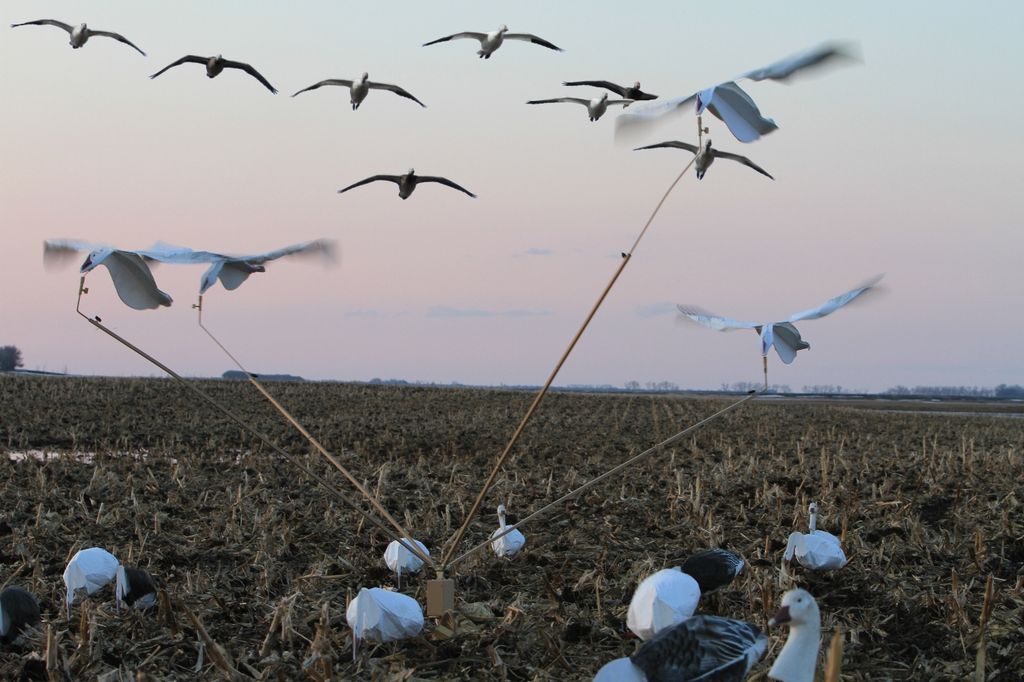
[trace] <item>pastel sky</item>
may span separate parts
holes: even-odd
[[[615,110],[594,124],[574,105],[526,106],[526,99],[597,94],[589,88],[562,88],[562,80],[599,79],[633,83],[663,96],[681,96],[830,39],[859,41],[864,63],[785,84],[752,82],[747,89],[780,130],[748,146],[735,141],[719,121],[705,119],[717,148],[747,155],[777,178],[774,182],[737,164],[719,162],[700,183],[690,174],[673,194],[560,375],[556,384],[667,381],[698,388],[760,378],[759,342],[752,332],[719,333],[678,320],[672,304],[689,302],[738,319],[774,319],[811,307],[877,273],[886,273],[884,295],[800,327],[812,347],[788,367],[770,357],[770,381],[792,385],[833,384],[874,391],[898,384],[985,385],[1024,383],[1024,192],[1020,191],[1024,88],[1020,88],[1022,4],[931,2],[833,4],[817,2],[451,2],[79,1],[6,0],[0,7],[0,211],[5,257],[0,273],[0,343],[20,346],[27,367],[85,374],[160,375],[155,368],[76,317],[77,267],[43,269],[42,240],[61,236],[142,249],[159,240],[203,249],[247,254],[323,236],[337,240],[342,258],[333,269],[314,262],[277,262],[232,293],[218,286],[206,296],[206,322],[249,368],[319,379],[364,380],[376,377],[440,382],[538,384],[544,380],[668,184],[690,157],[671,150],[635,152],[613,140]],[[193,309],[202,267],[160,266],[156,280],[176,301],[171,308],[139,313],[120,304],[104,268],[90,274],[83,308],[184,375],[217,376],[232,365],[197,327]],[[491,31],[500,24],[541,36],[566,49],[562,54],[525,43],[507,43],[489,60],[476,59],[476,42],[422,43],[461,30]],[[401,173],[409,169],[449,177],[479,195],[477,199],[431,184],[402,202],[394,185],[378,183],[339,196],[335,190],[375,173]],[[344,88],[323,88],[292,99],[289,94],[325,78],[351,78],[362,73],[407,88],[428,106],[376,91],[353,113]],[[275,96],[237,70],[209,81],[198,64],[180,66],[151,81],[146,77],[184,54],[216,54],[253,64],[282,92]],[[121,32],[149,54],[100,37],[75,51],[56,27],[5,27],[43,17]],[[648,138],[694,140],[691,117]]]

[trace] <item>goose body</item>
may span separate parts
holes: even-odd
[[[492,534],[491,548],[498,557],[508,557],[513,555],[519,551],[525,544],[526,540],[522,532],[514,528],[509,531],[506,522],[506,509],[504,504],[500,504],[497,509],[497,513],[499,520],[499,527]]]
[[[616,100],[609,100],[607,92],[600,96],[592,99],[588,99],[568,97],[538,100],[532,100],[526,103],[531,104],[564,103],[574,103],[583,105],[587,108],[590,121],[596,121],[600,119],[607,110],[608,106],[613,106],[618,105],[627,106],[633,101],[628,99]]]
[[[841,545],[840,539],[831,533],[816,529],[818,508],[816,503],[812,502],[809,506],[809,532],[805,534],[797,532],[792,533],[789,537],[784,555],[784,561],[789,561],[794,558],[803,566],[812,570],[833,570],[841,568],[848,562]]]
[[[40,607],[35,596],[29,592],[17,586],[10,586],[0,591],[0,642],[9,643],[17,639],[26,628],[33,627],[40,623],[41,617]]]
[[[479,58],[488,59],[507,40],[516,40],[529,42],[543,46],[556,51],[562,51],[562,49],[547,41],[533,34],[517,33],[509,33],[506,25],[502,24],[497,30],[486,33],[478,32],[462,32],[443,37],[423,44],[423,46],[427,46],[456,39],[474,39],[480,42],[480,48],[477,53]]]
[[[721,151],[712,147],[712,142],[709,138],[702,149],[695,145],[679,141],[670,141],[639,147],[634,150],[644,150],[658,148],[675,148],[687,150],[696,155],[695,168],[697,178],[702,179],[716,158],[723,158],[739,162],[766,176],[770,179],[775,179],[762,168],[754,163],[747,157]]]
[[[249,64],[225,59],[220,55],[205,57],[193,55],[187,55],[171,63],[150,76],[151,80],[156,78],[171,68],[187,63],[195,63],[204,64],[207,78],[215,78],[227,68],[239,69],[247,73],[264,85],[272,93],[276,95],[277,91],[262,74]]]
[[[770,679],[782,682],[814,682],[821,636],[820,627],[820,611],[813,597],[804,589],[795,589],[787,592],[783,597],[780,609],[769,622],[770,626],[788,624],[791,629],[785,644],[768,673]]]
[[[700,589],[696,580],[676,567],[659,571],[645,578],[638,586],[631,600],[627,614],[627,626],[642,640],[649,640],[659,632],[691,617],[696,609],[701,595]]]
[[[623,98],[631,101],[650,100],[657,99],[658,96],[648,93],[642,91],[640,82],[636,81],[632,86],[628,87],[618,85],[609,81],[599,80],[588,80],[582,81],[562,82],[563,86],[589,86],[607,89],[613,92]]]
[[[371,89],[390,91],[398,95],[411,100],[425,107],[423,103],[407,91],[399,86],[371,81],[368,77],[368,73],[364,72],[359,78],[354,80],[334,79],[326,79],[295,93],[292,97],[307,91],[313,90],[325,86],[339,86],[348,87],[350,91],[350,102],[353,110],[357,110],[368,94]]]
[[[74,50],[83,47],[91,37],[96,36],[111,38],[131,47],[144,56],[146,53],[122,35],[117,33],[106,31],[89,29],[85,23],[81,23],[75,26],[59,21],[50,19],[42,19],[22,23],[12,24],[11,28],[29,25],[48,25],[57,27],[68,32],[70,45]]]
[[[377,181],[386,181],[393,182],[398,185],[400,199],[407,199],[415,190],[419,183],[428,182],[439,183],[460,191],[475,199],[476,195],[470,192],[463,187],[446,178],[437,176],[421,176],[416,174],[413,168],[408,173],[401,175],[376,175],[357,182],[339,190],[338,193],[343,193],[355,188]]]
[[[702,596],[709,594],[731,583],[742,571],[745,564],[741,557],[729,551],[719,548],[715,548],[696,553],[687,558],[680,567],[681,571],[696,580]]]
[[[137,609],[144,609],[154,607],[157,602],[157,587],[152,577],[147,571],[138,568],[119,565],[116,572],[115,583],[115,598],[118,608],[124,603]]]
[[[399,587],[402,573],[416,573],[423,567],[423,560],[395,539],[387,546],[384,556],[385,565],[396,574]],[[425,555],[429,556],[429,551],[423,543],[410,538],[402,538],[405,542],[413,545],[422,551]]]

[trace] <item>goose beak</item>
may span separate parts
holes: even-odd
[[[791,618],[788,606],[782,606],[769,621],[768,624],[770,627],[791,622]]]

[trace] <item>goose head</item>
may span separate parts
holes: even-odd
[[[805,590],[797,588],[789,591],[784,594],[779,610],[769,621],[770,626],[785,624],[790,624],[794,629],[804,625],[811,625],[815,627],[820,627],[820,613],[818,605],[811,594]]]
[[[705,145],[705,150],[706,152],[710,152],[712,148],[712,139],[708,138]]]
[[[507,32],[509,30],[507,26],[508,25],[502,24],[498,27],[497,31],[499,34],[503,34]]]
[[[364,82],[368,80],[368,72],[363,72],[359,80]]]
[[[503,503],[498,505],[497,510],[497,514],[499,519],[499,523],[503,528],[506,524],[505,520],[506,518],[506,508]]]
[[[638,90],[641,88],[641,84],[639,81],[635,81],[633,85],[633,88]]]
[[[80,269],[80,274],[86,274],[102,263],[104,259],[108,257],[114,250],[112,247],[101,247],[90,252],[87,256]]]
[[[411,178],[415,176],[415,172],[414,168],[409,168],[409,169],[406,175]]]
[[[811,533],[814,533],[816,529],[816,524],[818,513],[818,507],[815,501],[809,504],[809,529]]]

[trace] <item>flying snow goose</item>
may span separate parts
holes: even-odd
[[[607,92],[600,96],[592,99],[588,99],[569,97],[527,101],[527,104],[566,103],[574,103],[583,105],[587,107],[589,118],[592,122],[600,119],[603,114],[607,111],[608,106],[620,105],[627,106],[632,103],[632,100],[625,99],[621,100],[609,100]]]
[[[118,33],[89,29],[84,22],[73,27],[63,22],[51,19],[42,19],[33,21],[11,24],[11,28],[29,25],[48,25],[61,28],[70,34],[70,44],[73,49],[77,49],[85,45],[89,38],[96,36],[112,38],[133,48],[145,57],[145,53],[141,49],[122,35]]]
[[[150,608],[157,604],[157,587],[151,575],[143,569],[119,565],[116,572],[115,583],[115,596],[116,604],[119,610],[123,603],[140,610]]]
[[[506,509],[504,504],[499,504],[497,511],[499,522],[499,527],[492,534],[491,548],[498,557],[508,557],[513,555],[519,551],[524,545],[526,540],[524,535],[517,529],[508,530],[509,526],[506,523]]]
[[[812,501],[809,506],[809,533],[794,532],[790,534],[784,556],[784,561],[791,561],[794,557],[803,566],[812,570],[833,570],[841,568],[848,562],[839,538],[830,533],[817,529],[818,505]]]
[[[422,567],[424,561],[398,541],[394,539],[387,547],[384,554],[384,560],[389,569],[396,574],[399,587],[402,573],[417,573]],[[422,551],[425,555],[429,556],[429,551],[425,545],[417,540],[409,538],[403,538],[404,542],[415,546]]]
[[[772,176],[745,156],[724,152],[712,147],[712,141],[708,138],[703,149],[689,143],[678,141],[668,141],[636,148],[635,150],[644,150],[658,148],[675,148],[687,150],[696,155],[695,166],[697,179],[702,179],[716,158],[734,160],[747,166],[773,180]]]
[[[767,357],[769,349],[774,347],[781,360],[786,364],[792,363],[798,351],[810,348],[810,344],[803,340],[793,323],[804,320],[818,319],[834,312],[873,288],[882,277],[878,276],[849,291],[830,299],[820,306],[797,313],[783,321],[773,322],[744,322],[711,314],[691,305],[681,305],[677,306],[680,313],[691,320],[716,331],[729,331],[739,329],[751,329],[756,331],[761,337],[763,364],[767,386]]]
[[[170,295],[159,289],[148,265],[143,258],[136,252],[71,240],[45,240],[44,245],[44,263],[50,265],[66,259],[68,255],[85,250],[88,254],[80,269],[80,274],[86,275],[101,264],[108,269],[117,294],[126,305],[137,310],[155,309],[161,306],[170,306],[173,301]]]
[[[627,614],[627,626],[642,640],[649,640],[662,630],[685,620],[693,615],[699,601],[701,593],[698,583],[694,578],[675,567],[661,570],[645,578],[638,586],[631,600]]]
[[[631,101],[650,100],[657,99],[658,96],[648,93],[642,91],[640,82],[636,81],[631,87],[624,87],[608,81],[602,80],[586,80],[582,81],[562,82],[563,86],[589,86],[607,89],[613,92],[621,97]]]
[[[785,644],[768,673],[770,679],[786,682],[814,682],[818,651],[820,646],[820,611],[812,595],[803,589],[793,589],[783,595],[780,609],[769,622],[769,626],[788,624],[791,629]]]
[[[477,53],[480,58],[489,59],[494,52],[503,44],[504,40],[517,40],[531,42],[556,51],[563,51],[562,49],[547,41],[535,35],[522,33],[509,33],[506,25],[502,24],[497,30],[488,33],[472,32],[461,32],[437,39],[423,44],[423,46],[427,46],[456,39],[470,38],[480,42],[481,48]]]
[[[220,74],[225,68],[231,68],[243,70],[255,78],[274,94],[278,91],[252,66],[248,64],[225,59],[220,55],[209,57],[204,57],[192,55],[187,55],[172,63],[150,76],[150,78],[154,79],[173,67],[186,63],[197,63],[205,65],[208,78],[213,78]]]
[[[39,604],[35,596],[29,592],[17,586],[10,586],[0,591],[0,642],[10,643],[17,639],[25,629],[33,627],[40,622],[41,617]]]
[[[82,591],[89,595],[93,594],[115,579],[120,564],[114,555],[104,549],[97,547],[92,547],[77,551],[69,562],[63,574],[63,578],[66,589],[66,608],[69,619],[72,606]]]
[[[353,633],[353,660],[357,656],[359,643],[365,639],[380,642],[389,642],[416,636],[421,632],[424,622],[423,611],[416,600],[403,594],[379,588],[362,588],[346,609],[346,620]]]
[[[633,109],[619,117],[616,122],[616,136],[628,135],[631,130],[641,130],[671,113],[683,110],[692,103],[698,116],[706,110],[724,122],[735,137],[742,142],[749,143],[777,129],[777,124],[771,119],[764,117],[753,100],[735,81],[743,79],[758,81],[766,79],[784,81],[801,72],[830,63],[851,59],[853,50],[848,46],[828,43],[807,51],[785,58],[765,67],[747,72],[733,79],[722,82],[687,96],[670,99],[659,103]]]
[[[416,175],[414,169],[410,169],[405,175],[374,175],[337,191],[343,193],[354,188],[377,181],[388,181],[396,183],[399,188],[399,195],[402,200],[407,199],[413,192],[418,184],[424,182],[434,182],[442,184],[460,191],[476,199],[476,195],[450,180],[446,178],[437,176],[422,176]]]
[[[715,680],[721,682],[740,682],[766,652],[769,638],[755,626],[742,621],[710,615],[697,615],[664,630],[645,643],[629,658],[616,659],[602,667],[594,678],[594,682],[673,682],[679,680]]]
[[[680,567],[681,571],[695,579],[698,585],[702,596],[709,594],[731,583],[742,571],[744,567],[744,560],[737,555],[724,549],[714,548],[695,553],[687,558]]]
[[[421,105],[422,108],[427,106],[406,90],[396,85],[375,82],[368,80],[368,73],[364,72],[357,80],[331,79],[326,79],[292,94],[292,98],[304,92],[317,89],[323,86],[342,86],[350,88],[350,100],[353,110],[357,110],[371,89],[390,91],[400,96],[411,100]]]

